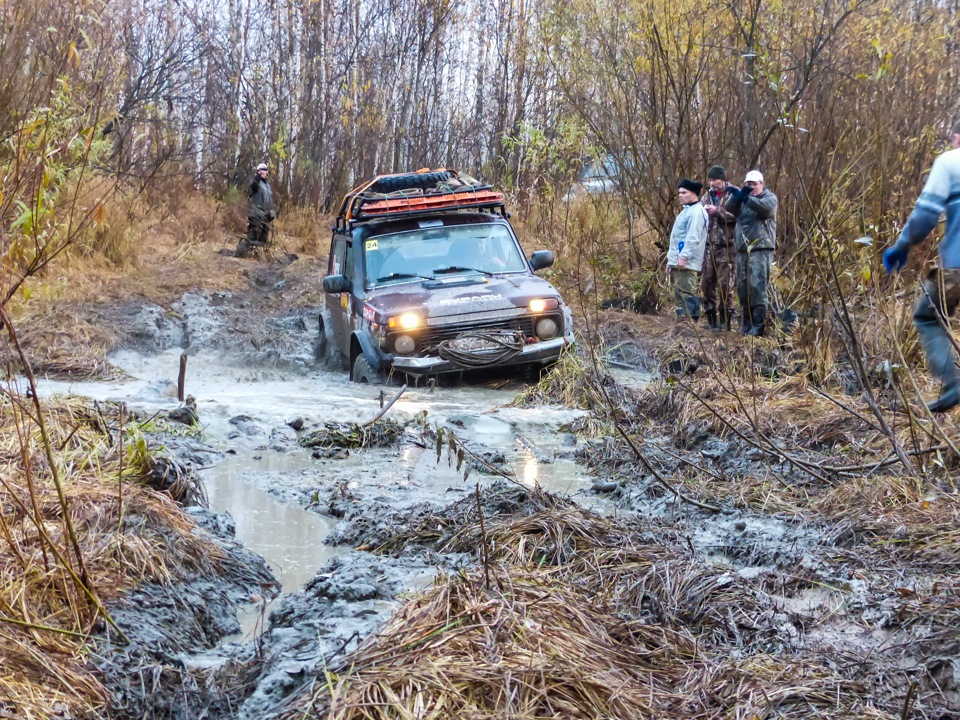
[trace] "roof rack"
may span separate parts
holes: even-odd
[[[349,192],[344,198],[337,217],[335,230],[345,230],[359,222],[390,217],[408,217],[441,212],[454,212],[467,209],[497,212],[507,218],[503,195],[492,188],[454,170],[440,168],[436,170],[422,169],[412,173],[380,175]]]

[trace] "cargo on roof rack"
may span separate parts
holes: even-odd
[[[450,169],[422,169],[417,172],[376,176],[373,180],[355,188],[344,197],[337,217],[336,228],[342,229],[363,221],[395,216],[404,217],[464,210],[476,210],[496,212],[508,218],[502,193],[494,191],[492,187],[469,176]]]

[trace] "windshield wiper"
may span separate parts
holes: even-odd
[[[432,280],[432,277],[421,275],[414,273],[391,273],[387,275],[378,278],[373,282],[378,283],[385,282],[390,280],[408,278],[420,278],[426,280]]]
[[[492,277],[493,273],[489,271],[475,268],[456,265],[449,266],[435,269],[432,271],[436,275],[449,273],[469,271],[483,274]]]

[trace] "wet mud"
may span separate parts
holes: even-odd
[[[208,507],[187,507],[201,531],[216,537],[224,552],[220,562],[188,571],[173,587],[143,586],[110,610],[133,642],[123,647],[104,629],[94,657],[114,695],[113,718],[279,718],[341,658],[378,631],[408,597],[430,586],[436,577],[479,566],[478,546],[461,540],[477,519],[478,502],[488,523],[521,518],[545,508],[573,507],[642,526],[652,542],[680,547],[714,570],[711,581],[755,599],[747,624],[777,653],[817,652],[844,677],[855,678],[888,705],[912,692],[915,717],[954,718],[960,697],[960,647],[938,613],[928,611],[939,592],[956,584],[947,575],[900,567],[878,555],[876,567],[863,566],[861,538],[849,527],[777,508],[766,511],[727,501],[716,514],[695,508],[665,490],[615,439],[590,437],[591,412],[552,405],[510,406],[523,384],[409,388],[391,409],[380,431],[366,425],[382,407],[381,388],[348,383],[346,374],[319,369],[314,358],[315,310],[302,308],[251,318],[249,300],[236,295],[198,291],[185,294],[169,308],[131,303],[113,311],[122,322],[123,347],[109,357],[124,377],[100,382],[45,381],[41,390],[122,402],[149,416],[165,417],[179,408],[175,383],[180,354],[188,353],[186,390],[196,398],[197,428],[172,431],[165,425],[152,439],[202,483]],[[643,446],[658,474],[682,475],[684,464],[709,458],[718,477],[766,475],[771,463],[751,448],[704,430],[679,443],[667,432],[648,436]],[[649,381],[650,353],[640,345],[625,340],[613,352],[621,383],[640,389]],[[254,281],[258,288],[280,292],[283,272],[261,270]],[[774,468],[786,482],[804,482],[787,466]],[[547,553],[555,561],[570,550],[557,546]],[[730,633],[748,633],[740,623]]]

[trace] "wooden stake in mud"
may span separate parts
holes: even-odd
[[[373,419],[363,424],[363,428],[371,425],[384,416],[398,399],[403,395],[407,388],[407,384],[404,384],[395,395],[380,411]],[[382,397],[382,391],[381,393],[381,399]]]
[[[178,401],[183,402],[185,398],[185,376],[187,361],[187,353],[182,353],[180,357],[178,381]]]
[[[485,578],[485,586],[488,591],[490,588],[489,565],[487,542],[485,529],[483,511],[481,499],[481,487],[479,481],[476,485],[476,495],[480,526]]]

